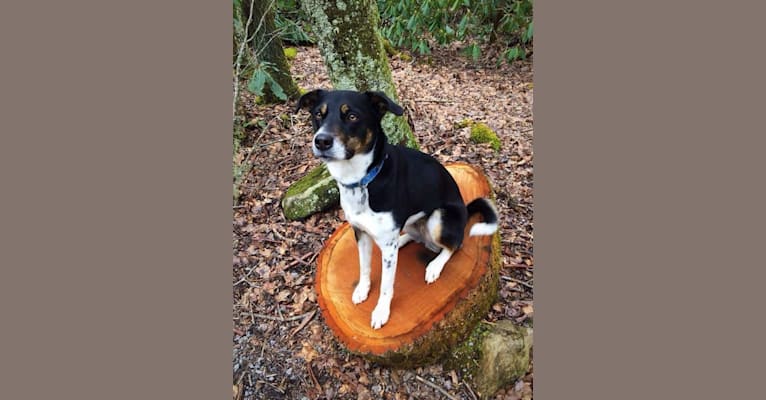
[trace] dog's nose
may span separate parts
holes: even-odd
[[[332,147],[333,141],[333,139],[331,135],[327,134],[320,134],[315,137],[314,142],[317,149],[322,150],[322,151],[327,150]]]

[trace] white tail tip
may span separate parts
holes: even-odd
[[[491,235],[496,231],[498,227],[498,223],[487,223],[481,222],[473,225],[469,232],[469,236],[486,235]]]

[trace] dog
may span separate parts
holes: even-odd
[[[464,229],[469,215],[479,213],[484,221],[472,225],[469,235],[491,235],[498,229],[498,214],[492,202],[485,198],[479,198],[465,205],[456,182],[442,164],[428,154],[400,145],[389,144],[380,122],[387,111],[401,117],[403,109],[382,92],[372,91],[324,90],[318,89],[302,94],[294,110],[310,109],[313,128],[312,153],[324,162],[332,177],[336,180],[340,194],[340,204],[356,238],[359,256],[360,279],[352,295],[353,304],[359,304],[366,300],[370,289],[371,258],[373,242],[380,248],[382,257],[382,270],[378,302],[371,315],[371,327],[378,330],[389,320],[399,248],[414,240],[439,254],[427,264],[424,280],[430,284],[437,280],[448,260],[462,246]]]

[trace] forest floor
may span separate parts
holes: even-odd
[[[310,151],[311,126],[306,112],[293,113],[294,104],[255,105],[252,96],[242,95],[249,125],[245,143],[234,161],[253,164],[239,186],[242,195],[233,210],[233,382],[234,399],[440,399],[448,395],[458,399],[476,399],[475,392],[459,373],[436,365],[413,369],[392,369],[371,363],[344,350],[323,322],[314,291],[315,261],[324,242],[342,222],[340,208],[311,216],[300,223],[285,220],[279,203],[288,186],[320,163]],[[530,325],[533,314],[533,162],[532,139],[533,71],[531,59],[497,67],[491,54],[475,65],[451,48],[406,61],[397,55],[389,60],[401,104],[412,119],[421,150],[444,162],[467,162],[483,169],[493,186],[501,222],[502,258],[498,299],[484,320],[492,322],[505,318]],[[292,62],[292,73],[300,88],[332,88],[324,65],[316,47],[298,47],[298,55]],[[458,128],[457,123],[467,118],[489,125],[498,135],[502,146],[497,152],[487,144],[476,144],[469,140],[469,128]],[[496,399],[531,399],[533,378],[532,365],[528,374],[497,394]]]

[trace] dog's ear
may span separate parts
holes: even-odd
[[[404,115],[403,114],[404,109],[387,97],[386,94],[380,91],[367,91],[365,93],[376,106],[377,106],[382,116],[387,110],[398,116]]]
[[[298,112],[301,108],[311,108],[315,106],[318,102],[324,95],[325,91],[321,89],[317,89],[303,94],[298,100],[294,112]]]

